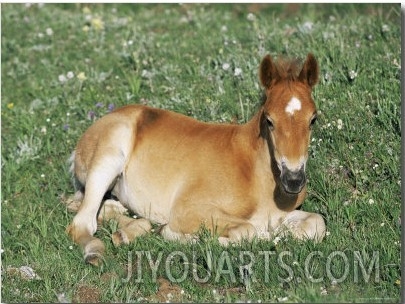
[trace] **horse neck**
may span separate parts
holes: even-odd
[[[261,107],[259,111],[243,126],[245,130],[245,134],[249,137],[250,144],[249,145],[251,149],[256,152],[256,156],[257,160],[263,162],[263,166],[270,167],[274,159],[273,155],[272,146],[270,142],[269,134],[264,121],[263,112],[263,107]]]
[[[262,144],[263,140],[267,141],[266,140],[267,136],[262,132],[264,132],[263,127],[263,107],[261,107],[259,111],[247,122],[244,126],[247,132],[246,132],[251,139],[251,144],[255,147]]]

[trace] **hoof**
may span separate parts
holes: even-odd
[[[129,244],[129,240],[128,237],[124,231],[120,229],[121,230],[118,230],[112,234],[112,241],[114,245],[116,247],[123,244]]]
[[[103,256],[101,254],[97,253],[89,253],[84,256],[85,262],[97,267],[102,265],[103,263]]]
[[[88,242],[84,249],[84,256],[85,262],[91,264],[95,266],[100,266],[103,262],[103,254],[105,250],[104,244],[103,243],[100,239],[94,238],[89,242]]]

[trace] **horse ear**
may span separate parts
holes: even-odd
[[[266,89],[270,87],[271,83],[276,77],[276,75],[277,71],[275,66],[270,55],[266,55],[262,60],[260,65],[259,74],[260,80],[262,84]]]
[[[318,64],[314,56],[310,53],[308,53],[306,60],[300,73],[298,79],[303,82],[308,84],[311,88],[312,87],[318,82],[319,73],[319,69]]]

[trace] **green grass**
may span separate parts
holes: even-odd
[[[401,51],[400,4],[346,4],[198,5],[192,4],[138,5],[134,4],[88,5],[73,4],[47,5],[2,4],[1,13],[2,30],[1,53],[2,84],[1,88],[2,150],[1,216],[2,302],[56,302],[62,293],[67,300],[109,302],[164,301],[211,302],[235,301],[270,302],[400,302],[400,234],[401,185],[400,166],[401,115],[400,109]],[[201,231],[201,243],[184,245],[165,241],[155,234],[140,238],[130,245],[115,249],[109,240],[117,225],[110,223],[96,234],[107,244],[106,263],[101,269],[84,264],[80,249],[72,244],[64,230],[73,217],[61,203],[62,198],[74,193],[66,161],[80,136],[93,121],[107,113],[110,104],[116,107],[131,103],[142,103],[183,113],[205,121],[245,123],[259,107],[261,93],[257,75],[259,62],[265,53],[304,57],[312,51],[320,63],[321,79],[313,95],[321,114],[313,135],[308,166],[309,194],[302,209],[322,213],[327,223],[328,235],[320,245],[284,238],[277,243],[260,241],[224,248]],[[40,276],[40,280],[25,280],[7,268],[30,266]],[[248,264],[250,256],[243,251],[250,252],[254,259],[251,274],[240,280],[239,267]],[[206,282],[198,282],[193,276],[192,265],[198,265],[196,274],[201,278],[210,270],[211,275]],[[150,253],[153,264],[161,257],[157,272],[152,272],[145,251]],[[186,265],[190,265],[185,278],[175,283],[171,278],[182,278]],[[127,280],[129,263],[132,262],[132,276]],[[142,282],[137,283],[138,268],[142,271]]]

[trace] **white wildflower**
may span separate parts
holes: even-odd
[[[249,13],[247,16],[247,19],[250,21],[255,21],[256,17],[253,13]]]
[[[74,73],[71,71],[69,71],[66,76],[67,76],[68,79],[72,79],[74,77]]]
[[[282,239],[278,236],[274,238],[273,242],[276,246],[281,240]]]
[[[62,83],[66,82],[67,80],[66,76],[62,74],[58,76],[58,80]]]
[[[349,72],[349,76],[351,80],[352,78],[352,80],[356,78],[358,74],[357,73],[356,71],[352,70],[350,71]]]
[[[47,28],[46,31],[46,33],[48,36],[52,36],[53,34],[53,30],[51,28]]]
[[[310,33],[312,31],[313,27],[313,23],[309,21],[305,22],[302,26],[299,26],[301,32],[306,33]]]
[[[338,130],[341,130],[343,126],[343,123],[341,119],[338,119],[337,122],[337,126]]]
[[[242,73],[242,69],[238,68],[235,68],[234,75],[235,76],[240,76]]]
[[[390,29],[388,25],[387,24],[383,24],[382,27],[382,32],[388,32]]]
[[[277,302],[286,302],[288,299],[288,297],[280,297],[276,299],[279,301]]]
[[[71,303],[71,300],[64,294],[66,293],[59,293],[61,294],[57,294],[57,298],[59,303]]]
[[[222,65],[222,69],[224,70],[228,70],[230,66],[230,64],[229,63],[225,63]]]
[[[324,77],[325,81],[329,81],[328,82],[332,80],[332,73],[330,72],[326,72]]]
[[[149,71],[145,69],[143,69],[141,73],[141,75],[142,77],[147,79],[151,79],[153,75],[152,72]]]

